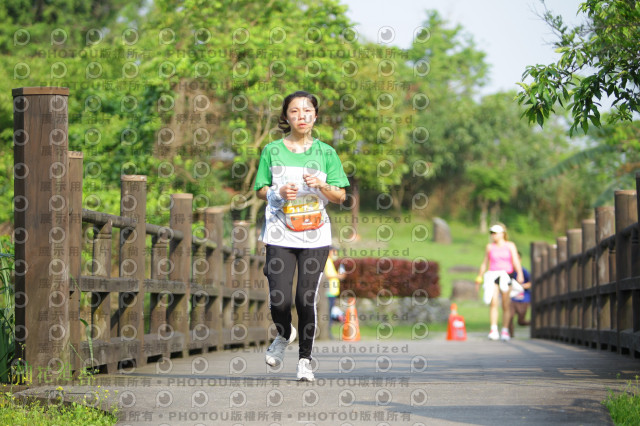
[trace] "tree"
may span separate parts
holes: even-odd
[[[411,203],[415,195],[441,193],[446,195],[432,197],[440,199],[440,215],[446,210],[447,204],[456,204],[452,194],[461,188],[460,179],[469,150],[475,141],[468,131],[476,103],[473,98],[478,87],[485,82],[487,67],[484,56],[461,26],[448,27],[447,23],[436,11],[428,12],[423,29],[415,38],[407,53],[412,75],[408,78],[411,82],[407,95],[412,111],[412,126],[407,129],[411,143],[407,152],[408,170],[403,177],[402,184],[394,191],[399,199],[405,193],[409,199],[403,200],[405,206]]]
[[[85,197],[99,204],[99,210],[115,213],[119,212],[119,183],[122,165],[135,157],[139,173],[144,173],[140,168],[149,163],[149,158],[138,160],[135,153],[141,151],[141,144],[153,140],[149,135],[149,123],[144,119],[130,119],[134,115],[122,111],[122,98],[132,95],[141,100],[142,89],[116,90],[122,82],[128,88],[131,81],[121,77],[123,64],[128,61],[125,50],[127,46],[123,43],[125,31],[131,24],[144,0],[79,0],[62,2],[11,0],[0,3],[0,14],[3,24],[0,28],[0,74],[6,77],[0,80],[0,176],[7,176],[0,186],[0,204],[11,206],[13,194],[13,137],[11,88],[25,86],[61,86],[70,88],[69,107],[69,149],[85,151],[85,166],[92,162],[91,173],[85,174]],[[13,215],[12,208],[0,211],[0,224],[10,221]],[[138,135],[135,141],[130,138],[125,142],[123,135]]]
[[[513,103],[513,93],[506,92],[483,97],[480,102],[472,111],[472,116],[465,125],[466,132],[474,141],[465,157],[465,177],[473,189],[470,195],[480,206],[480,231],[486,232],[488,219],[494,222],[498,220],[506,221],[504,210],[511,210],[512,205],[523,212],[540,212],[535,207],[535,202],[525,202],[516,207],[517,200],[535,200],[536,193],[545,190],[539,178],[547,168],[549,158],[558,152],[563,152],[567,145],[566,138],[555,138],[556,127],[554,124],[547,126],[541,131],[533,131],[532,125],[521,119],[522,109]]]
[[[480,209],[480,232],[486,232],[488,228],[487,223],[489,207],[492,203],[494,208],[492,214],[491,221],[494,222],[498,220],[498,209],[500,202],[508,202],[511,198],[511,193],[514,182],[513,176],[508,167],[488,167],[484,165],[476,164],[470,164],[467,169],[467,175],[469,179],[474,186],[474,190],[471,195],[477,199]]]
[[[639,110],[640,65],[637,44],[640,39],[640,3],[634,0],[588,0],[581,4],[578,11],[586,14],[586,22],[573,28],[566,27],[561,16],[555,16],[549,11],[545,12],[543,18],[557,34],[560,39],[553,44],[561,57],[555,64],[529,66],[523,74],[522,88],[517,97],[518,102],[527,106],[524,116],[542,126],[558,103],[571,110],[572,118],[570,133],[580,128],[586,133],[590,123],[597,127],[601,126],[600,106],[602,98],[607,94],[613,101],[609,122],[630,121]],[[529,77],[533,80],[529,83],[523,82]]]
[[[203,114],[215,116],[211,123],[203,123],[211,137],[194,150],[192,141],[194,126],[190,128],[192,135],[176,135],[173,151],[201,159],[215,149],[223,147],[231,154],[232,164],[218,164],[222,178],[234,194],[233,208],[247,219],[253,221],[262,202],[256,197],[252,187],[261,150],[266,144],[283,136],[277,124],[284,95],[297,90],[306,90],[316,95],[320,102],[320,115],[314,129],[314,136],[324,141],[336,144],[335,131],[340,125],[337,121],[341,107],[343,63],[358,50],[358,44],[348,37],[351,24],[345,15],[346,7],[333,0],[312,1],[272,0],[265,5],[250,1],[226,0],[211,1],[189,0],[178,5],[172,1],[157,1],[147,28],[170,29],[175,41],[156,47],[159,52],[147,66],[156,69],[169,61],[176,72],[165,80],[155,82],[179,98],[185,98],[185,91],[179,87],[180,83],[203,87],[199,92],[188,93],[187,105],[200,98],[206,100]]]
[[[600,128],[589,131],[585,147],[553,164],[544,174],[545,179],[556,178],[560,176],[573,176],[577,169],[582,169],[586,179],[591,183],[592,205],[594,207],[612,203],[615,190],[635,187],[635,175],[640,169],[640,122],[623,122],[609,125],[604,125]]]

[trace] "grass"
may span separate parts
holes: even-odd
[[[41,426],[66,425],[72,426],[79,425],[89,425],[102,426],[113,425],[117,423],[118,419],[115,413],[108,413],[77,402],[72,402],[68,404],[31,402],[25,404],[18,400],[9,392],[0,393],[0,424],[7,425]],[[92,403],[92,401],[87,401],[87,403]]]
[[[622,391],[618,393],[610,390],[607,398],[603,403],[609,410],[612,419],[615,425],[638,425],[640,422],[640,389],[639,376],[636,376],[633,384],[630,380]]]
[[[51,425],[113,425],[117,423],[118,419],[116,415],[117,407],[111,412],[107,412],[94,408],[97,401],[87,401],[64,403],[57,401],[43,403],[36,401],[25,403],[18,399],[13,395],[11,387],[4,385],[4,389],[0,393],[0,425],[26,425],[30,426]],[[14,245],[6,238],[0,238],[0,381],[6,383],[17,378],[10,378],[10,362],[15,352],[15,308],[13,272],[14,266]],[[57,392],[63,393],[63,388],[58,388]]]
[[[9,381],[9,375],[10,363],[15,351],[15,313],[14,284],[12,280],[12,273],[14,269],[14,245],[4,236],[0,241],[0,381],[5,383]]]

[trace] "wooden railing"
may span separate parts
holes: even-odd
[[[640,258],[638,212],[640,208],[636,191],[630,190],[615,191],[615,207],[599,207],[595,209],[595,219],[583,220],[581,229],[568,229],[566,236],[558,237],[556,245],[534,242],[531,247],[532,281],[532,317],[531,336],[535,338],[547,338],[627,354],[635,358],[640,357]],[[640,189],[640,173],[636,177],[636,186]]]
[[[191,194],[171,194],[169,226],[146,224],[146,175],[122,175],[120,216],[82,209],[83,153],[68,151],[67,124],[68,88],[35,87],[14,89],[15,265],[16,337],[18,352],[14,365],[28,368],[38,381],[46,377],[69,375],[87,368],[108,372],[144,365],[148,362],[231,347],[266,343],[269,336],[268,286],[262,271],[264,260],[263,245],[251,248],[255,230],[247,222],[235,221],[231,232],[231,246],[225,246],[223,241],[225,209],[220,207],[206,208],[196,213],[203,220],[198,237],[192,234],[193,199]],[[111,277],[112,245],[119,247],[119,277]],[[92,252],[91,261],[82,261],[83,246]]]

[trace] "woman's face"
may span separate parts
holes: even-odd
[[[504,233],[500,232],[496,233],[497,232],[492,232],[491,234],[490,232],[491,239],[494,243],[495,242],[502,240],[504,237]]]
[[[315,109],[311,101],[305,97],[299,97],[291,100],[286,111],[286,117],[293,131],[300,133],[308,133],[313,127],[316,115]]]

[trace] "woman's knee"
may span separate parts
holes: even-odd
[[[498,308],[501,298],[501,293],[497,285],[495,285],[494,292],[493,296],[490,303],[490,307],[494,308]]]
[[[307,291],[301,291],[296,294],[296,307],[304,308],[307,309],[314,306],[316,302],[316,296],[317,292],[309,290]]]
[[[272,312],[285,312],[291,309],[291,302],[285,295],[283,291],[275,289],[269,292],[269,303]]]

